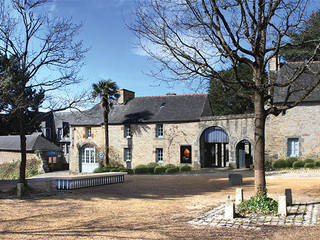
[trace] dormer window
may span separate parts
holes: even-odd
[[[162,138],[163,136],[163,124],[156,124],[156,137],[158,138]]]
[[[131,126],[129,125],[125,125],[124,130],[124,137],[129,138],[131,138]]]

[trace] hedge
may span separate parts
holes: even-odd
[[[171,168],[175,168],[178,167],[173,164],[167,164],[164,166],[166,169]]]
[[[320,167],[320,160],[319,160],[315,162],[315,165],[316,167]]]
[[[316,162],[312,159],[305,159],[304,161],[305,165],[307,163],[312,163]]]
[[[181,165],[180,167],[179,165],[179,171],[181,172],[185,172],[193,170],[191,169],[193,168],[189,165]]]
[[[279,159],[277,160],[272,163],[272,167],[276,169],[280,168],[284,168],[288,165],[287,164],[286,160],[282,159]]]
[[[315,163],[313,162],[308,162],[304,164],[304,167],[307,168],[314,168],[315,167]]]
[[[167,173],[175,173],[179,172],[179,168],[177,167],[171,167],[173,168],[168,168],[164,171]]]
[[[134,173],[137,174],[144,174],[149,173],[149,170],[148,166],[141,164],[142,165],[137,165],[134,169]]]
[[[165,173],[166,169],[166,168],[162,166],[158,166],[154,168],[154,174],[161,174]]]
[[[299,161],[295,161],[293,164],[293,168],[297,169],[298,168],[303,168],[304,166],[304,161],[298,160]]]
[[[149,168],[149,173],[154,173],[154,171],[155,167],[159,166],[159,164],[154,162],[151,162],[147,164],[148,170]]]
[[[298,158],[294,157],[290,157],[286,159],[286,167],[291,168],[293,167],[293,163],[299,160]]]

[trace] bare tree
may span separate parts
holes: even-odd
[[[27,124],[34,124],[36,117],[27,123],[25,116],[32,107],[37,113],[39,106],[45,106],[52,111],[63,110],[73,106],[79,102],[79,98],[73,97],[67,97],[65,93],[60,93],[59,102],[53,101],[50,97],[50,92],[56,92],[78,82],[78,73],[87,50],[83,46],[82,41],[76,41],[81,25],[72,24],[72,18],[63,18],[52,16],[44,10],[50,0],[0,0],[0,56],[3,56],[6,60],[14,59],[14,64],[20,77],[18,81],[14,81],[15,74],[10,75],[8,69],[2,73],[1,83],[2,91],[6,98],[11,98],[11,102],[7,102],[5,109],[12,115],[16,114],[18,116],[20,128],[21,155],[20,176],[19,181],[25,183],[26,149],[26,133],[25,129]],[[33,96],[38,96],[38,101],[30,101]],[[16,93],[10,95],[14,90]]]
[[[205,81],[216,79],[220,81],[235,93],[254,102],[255,133],[255,147],[254,151],[255,169],[255,189],[258,194],[263,195],[266,186],[264,165],[265,153],[265,125],[266,117],[270,114],[278,115],[282,111],[294,107],[306,98],[319,84],[319,78],[304,87],[303,91],[295,101],[287,101],[289,96],[293,94],[295,88],[291,88],[299,79],[302,74],[307,71],[313,74],[317,74],[311,66],[314,58],[319,49],[319,39],[314,39],[316,46],[311,57],[303,63],[281,82],[268,79],[266,72],[267,63],[272,57],[277,57],[280,49],[287,45],[289,32],[299,27],[305,19],[308,0],[146,0],[137,7],[136,14],[136,20],[130,27],[138,37],[140,47],[150,56],[161,63],[161,68],[153,75],[161,79],[179,80],[188,82],[196,80]],[[246,64],[253,70],[253,79],[240,79],[237,68],[238,64]],[[287,93],[286,101],[280,104],[275,105],[273,92],[275,88],[285,88]],[[226,79],[221,76],[221,71],[230,67],[234,69],[235,79]],[[238,86],[253,94],[242,94],[243,91],[238,91],[233,87]]]

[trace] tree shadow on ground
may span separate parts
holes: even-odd
[[[121,200],[128,199],[141,199],[166,200],[209,193],[226,191],[226,196],[228,192],[234,192],[235,188],[240,186],[231,186],[229,183],[228,178],[224,177],[206,176],[172,176],[150,175],[134,175],[125,177],[125,182],[116,184],[96,186],[96,187],[85,188],[70,190],[59,190],[51,195],[46,194],[45,191],[46,183],[41,181],[29,182],[32,187],[41,191],[41,193],[31,195],[24,200],[32,201],[40,198],[47,197],[54,199],[56,198],[63,199],[80,199],[89,201],[93,198],[110,199],[117,199]],[[252,178],[244,178],[243,184],[241,186],[253,186],[254,182]]]

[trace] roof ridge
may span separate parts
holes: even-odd
[[[209,95],[206,93],[200,93],[198,94],[185,94],[173,95],[169,95],[153,96],[149,96],[135,97],[136,98],[158,98],[173,97],[188,96],[194,96],[205,95]]]

